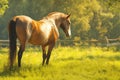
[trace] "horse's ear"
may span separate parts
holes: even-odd
[[[66,19],[67,19],[72,15],[70,14],[68,15],[67,15]]]

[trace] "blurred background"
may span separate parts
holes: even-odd
[[[103,44],[107,42],[106,39],[106,37],[111,39],[119,40],[120,34],[120,1],[118,0],[0,0],[0,40],[6,40],[8,39],[8,35],[7,26],[10,20],[13,16],[20,15],[26,15],[36,20],[40,20],[41,19],[49,13],[53,11],[57,11],[62,12],[67,14],[71,13],[71,20],[72,38],[69,40],[73,40],[71,41],[65,41],[69,43],[66,44],[72,44],[76,45],[85,44],[91,43],[89,44]],[[60,40],[66,40],[64,33],[60,29]],[[76,43],[74,42],[73,41],[76,41]]]

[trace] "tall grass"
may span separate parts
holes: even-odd
[[[20,68],[17,67],[17,64],[14,67],[12,71],[6,69],[7,60],[8,56],[8,49],[6,48],[2,48],[0,52],[0,80],[120,80],[120,52],[117,52],[113,50],[115,49],[111,49],[96,47],[57,47],[59,48],[54,48],[54,49],[51,56],[50,63],[51,64],[43,66],[41,65],[42,61],[42,53],[40,49],[36,48],[26,48],[28,49],[24,52],[22,60],[22,67]],[[15,62],[17,63],[17,61]]]

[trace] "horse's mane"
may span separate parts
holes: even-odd
[[[42,18],[46,20],[47,18],[47,20],[50,19],[54,19],[60,17],[66,17],[68,15],[61,12],[52,12],[50,13],[46,16]]]
[[[65,16],[66,14],[59,12],[53,12],[49,13],[46,17],[58,16],[59,15]]]

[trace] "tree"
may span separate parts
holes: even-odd
[[[0,9],[3,11],[6,9],[6,13],[2,12],[0,12],[1,13],[5,15],[1,16],[0,19],[0,38],[5,39],[7,39],[7,29],[6,27],[9,21],[13,16],[20,15],[26,15],[31,17],[36,20],[39,20],[45,16],[49,13],[53,11],[57,11],[69,14],[71,13],[71,21],[72,35],[72,39],[76,40],[82,40],[99,39],[103,39],[105,35],[106,36],[109,36],[107,37],[114,38],[119,37],[120,31],[119,31],[120,29],[119,24],[120,26],[120,1],[118,0],[48,0],[50,1],[46,0],[9,0],[9,8],[7,9],[7,6],[8,2],[6,1],[8,0],[0,0],[0,3],[2,3],[2,5],[6,5],[6,7],[3,8],[2,9],[0,5]],[[61,29],[60,32],[60,39],[65,39],[65,36]],[[5,1],[6,3],[4,3]],[[4,36],[1,36],[2,35]]]
[[[0,16],[4,14],[6,9],[8,8],[8,0],[0,0]]]

